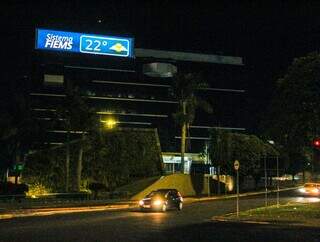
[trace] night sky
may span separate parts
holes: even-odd
[[[320,44],[320,1],[302,1],[298,4],[294,1],[240,1],[245,3],[234,4],[232,0],[222,3],[214,3],[208,4],[209,1],[177,1],[170,0],[154,1],[115,1],[28,1],[1,1],[0,5],[1,17],[2,42],[5,47],[1,49],[2,59],[6,62],[2,64],[1,83],[7,83],[20,76],[28,75],[32,66],[32,54],[34,50],[34,31],[36,27],[44,27],[69,31],[101,34],[124,35],[135,37],[135,47],[181,51],[211,54],[218,54],[244,57],[245,80],[243,88],[247,90],[248,100],[248,113],[252,113],[249,126],[254,131],[258,125],[259,119],[264,112],[273,93],[276,80],[284,74],[288,66],[295,57],[303,56],[312,51],[318,51]],[[3,92],[7,85],[2,85]],[[237,83],[237,77],[233,80]]]

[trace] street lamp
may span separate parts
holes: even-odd
[[[105,128],[107,129],[111,129],[115,128],[115,126],[119,123],[113,118],[109,118],[105,120],[101,120],[99,121],[103,123]]]
[[[270,143],[272,145],[276,144],[275,143],[273,140],[269,140],[268,143]]]
[[[279,157],[277,153],[276,158],[276,164],[277,180],[277,208],[279,208]],[[267,141],[272,145],[273,145],[276,143],[272,140]]]
[[[106,128],[108,129],[112,129],[116,126],[117,122],[115,119],[111,118],[110,118],[105,121],[103,121],[105,125]]]

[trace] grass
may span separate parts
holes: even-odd
[[[261,221],[275,223],[283,223],[300,224],[316,226],[320,226],[320,202],[315,203],[300,203],[281,205],[278,209],[276,206],[272,206],[265,208],[261,208],[253,209],[243,212],[239,212],[239,220],[247,220],[261,222]],[[234,214],[226,216],[226,218],[237,219],[237,215]]]

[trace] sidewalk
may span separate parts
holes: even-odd
[[[138,207],[138,201],[128,200],[111,199],[109,200],[102,200],[80,201],[53,203],[44,203],[40,204],[32,203],[0,203],[0,219],[6,219],[19,217],[36,216],[44,216],[56,214],[60,214],[82,212],[106,211],[123,210]],[[184,203],[187,204],[217,200],[228,199],[234,198],[238,195],[233,194],[229,195],[196,198],[194,197],[188,197],[184,198]],[[251,196],[257,195],[266,193],[263,191],[258,192],[250,192],[239,194],[240,197]],[[288,188],[280,189],[280,191],[294,190],[299,187],[292,187]],[[269,190],[268,193],[277,192],[274,190]]]

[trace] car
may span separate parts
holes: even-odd
[[[302,189],[301,187],[299,190],[303,195],[312,196],[319,196],[320,194],[320,183],[305,183]]]
[[[182,210],[183,206],[183,199],[180,193],[177,189],[159,189],[151,192],[145,197],[141,200],[139,202],[139,206],[141,210],[150,210],[166,212],[169,209],[175,209]]]

